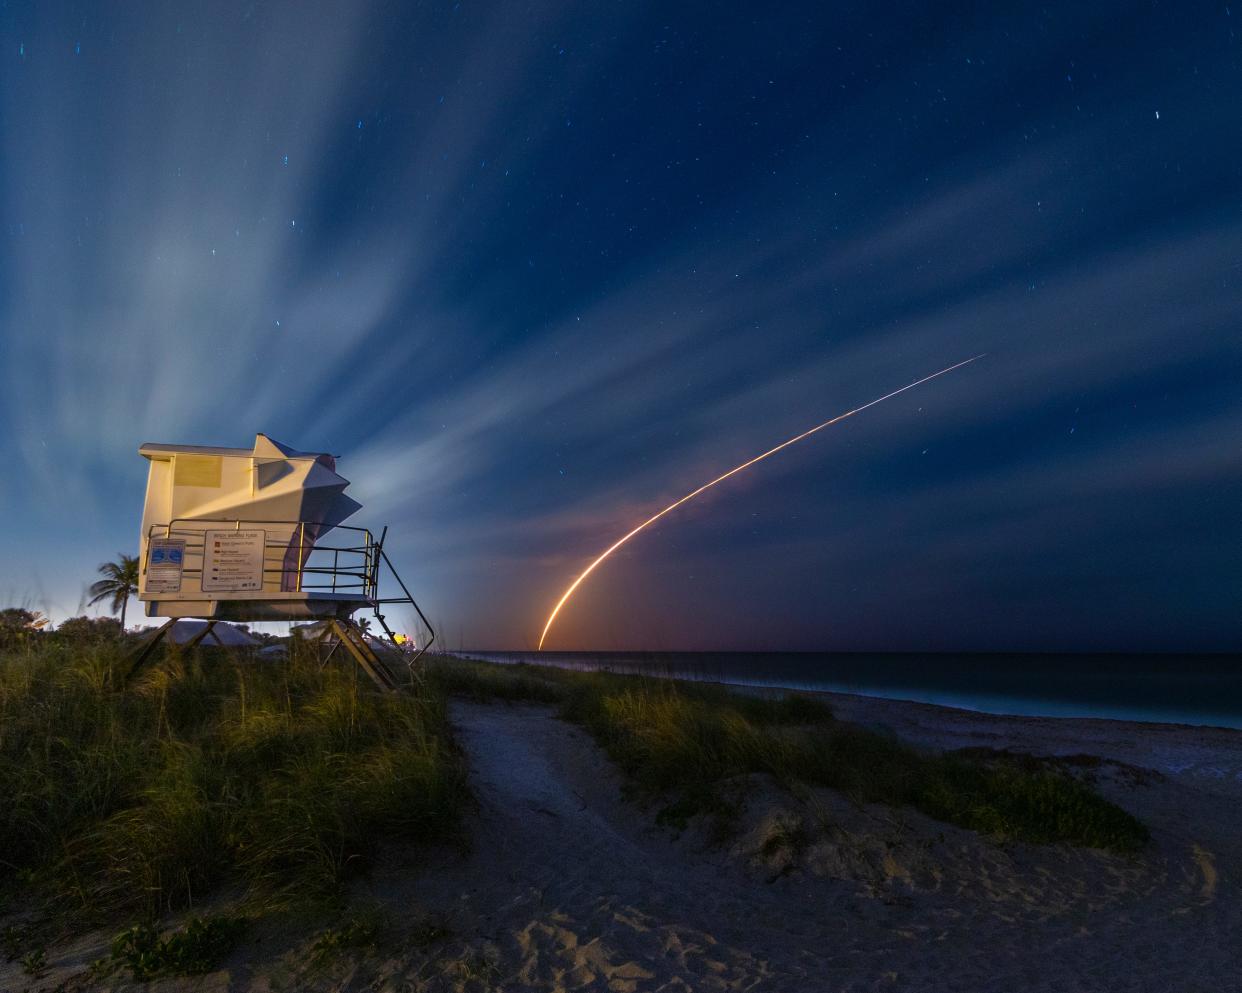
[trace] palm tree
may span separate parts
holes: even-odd
[[[92,605],[111,597],[111,611],[114,615],[119,611],[122,634],[124,633],[127,604],[129,598],[137,593],[139,573],[139,558],[120,554],[118,562],[108,562],[100,565],[98,571],[104,578],[93,583],[89,588],[91,599],[87,602]]]

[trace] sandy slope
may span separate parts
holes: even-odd
[[[472,759],[482,804],[478,853],[473,863],[438,872],[424,896],[440,907],[453,907],[458,930],[489,942],[497,987],[647,989],[1202,990],[1242,989],[1239,848],[1234,823],[1242,808],[1178,778],[1137,777],[1123,768],[1101,774],[1102,789],[1149,821],[1157,838],[1142,860],[1064,849],[995,845],[908,812],[855,808],[825,790],[802,803],[767,792],[753,803],[747,835],[728,852],[704,850],[688,838],[675,843],[620,801],[616,775],[585,735],[536,708],[458,706],[454,712]],[[816,837],[807,851],[754,857],[781,822],[805,819]],[[1015,737],[989,737],[992,746],[1018,745],[1034,734],[1041,751],[1057,751],[1048,722],[998,721],[985,734],[1008,724]],[[1180,729],[1122,728],[1115,747],[1129,749],[1131,733],[1146,733],[1157,751],[1179,748]],[[957,734],[969,734],[972,715],[941,714]],[[1242,735],[1223,733],[1237,758]],[[1077,729],[1064,728],[1066,749],[1073,743]]]
[[[842,716],[887,725],[926,745],[1016,747],[1047,753],[1093,752],[1133,765],[1161,766],[1163,775],[1142,774],[1117,764],[1100,771],[1100,788],[1153,827],[1154,843],[1141,859],[1068,849],[997,845],[906,811],[855,807],[826,790],[797,799],[761,787],[749,808],[744,835],[729,850],[707,849],[691,834],[677,840],[654,828],[651,815],[623,802],[616,772],[585,734],[539,707],[454,704],[453,716],[470,759],[480,804],[471,856],[442,855],[428,871],[391,859],[371,880],[370,894],[391,905],[410,935],[402,952],[310,973],[295,936],[272,936],[241,951],[231,968],[196,983],[165,983],[167,989],[614,990],[1242,991],[1242,845],[1237,828],[1242,810],[1242,733],[1110,722],[993,718],[919,705],[842,697],[835,701]],[[90,947],[52,953],[53,967],[89,959]],[[0,972],[0,989],[22,989],[29,981],[10,966]],[[452,937],[426,939],[426,922],[448,924]],[[43,986],[70,973],[54,967]]]

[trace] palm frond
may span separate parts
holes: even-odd
[[[111,598],[111,613],[121,612],[129,597],[137,593],[139,566],[138,558],[120,553],[117,561],[101,563],[97,570],[103,578],[91,584],[88,590],[90,597],[87,604],[92,605]]]

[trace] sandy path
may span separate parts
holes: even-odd
[[[615,772],[583,733],[557,720],[543,708],[453,704],[453,718],[469,757],[480,805],[474,855],[469,861],[426,876],[417,887],[422,901],[449,913],[456,931],[471,931],[492,945],[491,955],[503,964],[494,979],[499,988],[520,988],[523,984],[552,989],[750,989],[770,976],[763,955],[751,951],[755,912],[780,919],[782,907],[772,894],[738,893],[710,864],[685,857],[675,846],[642,828],[647,821],[620,801],[621,784]],[[693,925],[705,903],[712,906],[712,933]],[[806,977],[813,965],[796,969]]]
[[[420,900],[450,915],[461,939],[485,950],[487,989],[738,990],[1242,990],[1237,846],[1231,823],[1238,810],[1220,810],[1219,799],[1172,780],[1144,786],[1116,784],[1106,787],[1156,828],[1152,852],[1141,861],[1057,848],[1001,847],[906,812],[857,810],[828,796],[820,810],[833,825],[830,840],[808,854],[806,867],[770,884],[768,866],[747,866],[743,852],[703,851],[651,828],[652,817],[621,801],[619,777],[587,736],[542,708],[454,704],[453,717],[469,756],[481,805],[474,857],[431,873],[418,886]],[[1212,824],[1201,832],[1186,825],[1207,811]],[[443,985],[464,988],[442,973]]]

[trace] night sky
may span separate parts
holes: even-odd
[[[453,647],[531,648],[559,593],[594,556],[645,516],[727,468],[827,418],[981,351],[989,357],[821,433],[706,494],[635,539],[590,578],[556,623],[548,648],[916,650],[1242,650],[1242,5],[1162,3],[996,5],[556,3],[314,4],[26,4],[0,3],[0,508],[0,599],[70,616],[99,562],[136,549],[147,463],[135,451],[142,441],[249,447],[257,430],[301,449],[333,451],[364,508],[351,523],[392,526],[388,547],[408,584]]]

